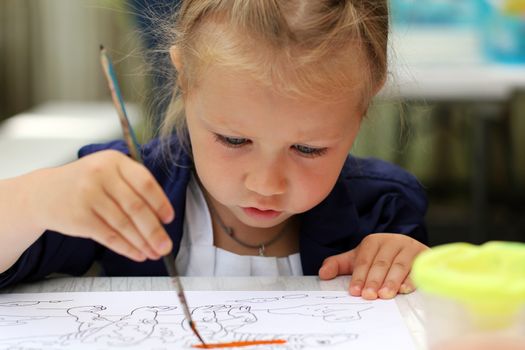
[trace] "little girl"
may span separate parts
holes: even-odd
[[[2,220],[0,224],[0,288],[20,281],[40,279],[53,272],[81,275],[97,260],[106,276],[167,275],[160,257],[173,250],[180,273],[187,276],[228,275],[317,275],[326,280],[339,275],[352,274],[350,294],[368,299],[387,298],[414,290],[408,276],[414,258],[424,249],[426,200],[418,180],[399,168],[381,161],[348,156],[372,97],[383,87],[387,72],[388,13],[386,0],[184,0],[174,22],[169,52],[177,73],[172,102],[164,119],[162,136],[142,147],[144,166],[127,157],[128,150],[122,141],[83,147],[78,161],[56,168],[44,169],[0,182]]]

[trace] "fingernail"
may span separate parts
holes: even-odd
[[[354,293],[359,295],[361,292],[361,286],[357,285],[353,286],[352,285],[351,289]]]
[[[396,293],[391,289],[387,287],[383,287],[385,288],[381,288],[378,293],[381,298],[384,299],[390,299],[394,298]]]
[[[157,248],[159,252],[159,253],[163,255],[168,253],[170,249],[171,244],[169,240],[163,240],[158,244]]]
[[[174,220],[174,213],[172,212],[169,213],[164,215],[163,219],[163,223],[168,224]]]
[[[372,288],[367,288],[363,290],[362,295],[364,298],[369,299],[377,299],[377,292]]]
[[[408,294],[412,292],[413,290],[414,289],[405,284],[403,284],[401,285],[399,290],[401,294]]]

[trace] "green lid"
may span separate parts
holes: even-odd
[[[456,243],[439,246],[420,254],[415,261],[412,271],[411,276],[416,286],[424,292],[453,299],[465,305],[475,313],[490,316],[502,316],[514,314],[525,304],[525,244],[508,242],[490,242],[480,246],[476,246],[466,243]]]

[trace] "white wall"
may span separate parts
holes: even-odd
[[[113,58],[124,95],[127,100],[139,101],[144,78],[140,71],[140,45],[134,34],[133,19],[129,12],[124,8],[124,1],[85,0],[0,0],[0,74],[0,89],[5,90],[10,89],[9,98],[0,99],[4,103],[14,104],[9,110],[20,108],[20,106],[36,105],[49,100],[100,100],[108,99],[108,90],[99,64],[99,44],[105,44]]]

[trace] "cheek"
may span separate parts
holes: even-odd
[[[193,152],[194,162],[198,176],[207,191],[216,199],[225,204],[229,202],[228,194],[240,192],[234,188],[236,183],[240,180],[235,177],[241,174],[236,163],[228,160],[220,150],[220,146],[211,136],[200,140],[194,143]]]
[[[295,177],[292,187],[293,188],[291,201],[293,209],[293,211],[299,213],[304,212],[314,207],[326,198],[333,188],[339,176],[342,167],[343,161],[338,160],[334,160],[329,162],[325,162],[314,169],[307,171],[303,170],[299,175]]]

